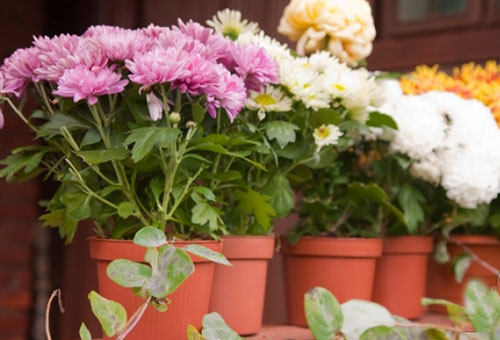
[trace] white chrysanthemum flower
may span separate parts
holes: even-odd
[[[322,147],[328,145],[334,145],[338,143],[338,140],[343,134],[337,126],[332,124],[324,125],[324,124],[317,128],[316,128],[313,134],[314,139],[317,146],[316,152],[319,152]]]
[[[250,32],[241,33],[236,41],[240,44],[254,44],[265,49],[274,60],[280,65],[282,61],[286,61],[293,60],[293,57],[289,48],[286,44],[283,44],[276,40],[268,36],[261,30],[258,34],[254,34]]]
[[[224,35],[234,40],[236,40],[241,33],[249,32],[255,34],[260,31],[258,24],[254,22],[250,22],[244,18],[242,21],[242,15],[240,11],[229,9],[227,8],[217,12],[217,14],[213,16],[212,20],[206,20],[207,25],[215,29],[215,31]]]
[[[286,112],[291,110],[293,102],[291,98],[290,98],[280,89],[270,85],[265,87],[263,94],[255,91],[251,91],[246,103],[246,107],[253,110],[258,110],[259,119],[263,121],[266,112]]]
[[[500,132],[489,108],[475,100],[466,100],[453,93],[432,91],[421,95],[411,96],[402,95],[393,82],[381,85],[389,94],[389,100],[380,110],[390,114],[398,124],[398,130],[394,132],[394,136],[391,146],[392,150],[406,154],[414,161],[410,170],[413,175],[434,184],[440,184],[445,190],[448,197],[464,208],[474,208],[483,203],[488,203],[500,193],[500,154],[497,149],[500,144]]]

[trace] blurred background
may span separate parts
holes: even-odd
[[[96,286],[95,268],[89,257],[86,238],[93,234],[91,224],[79,228],[75,241],[70,245],[64,245],[54,230],[42,229],[37,218],[42,212],[36,203],[54,191],[53,183],[34,180],[23,185],[0,182],[0,340],[44,339],[43,326],[46,299],[54,288],[62,288],[66,312],[63,316],[53,310],[52,326],[54,339],[77,339],[79,325],[83,321],[90,325],[93,334],[97,334],[97,328],[89,309],[86,294]],[[367,67],[371,70],[409,71],[417,64],[440,64],[450,71],[453,66],[471,61],[483,62],[489,59],[500,60],[500,0],[370,0],[378,33]],[[277,34],[276,30],[283,10],[289,0],[12,0],[0,0],[0,56],[2,60],[18,48],[30,45],[33,36],[67,33],[82,34],[89,25],[104,24],[134,28],[154,23],[160,25],[173,25],[178,17],[203,22],[214,15],[216,11],[227,7],[240,10],[245,18],[257,22],[267,33],[283,42],[287,39]],[[281,259],[276,255],[269,268],[265,323],[285,323],[281,275]],[[0,158],[5,157],[13,148],[30,142],[34,138],[12,112],[6,112],[6,126],[0,133]],[[277,232],[281,232],[293,223],[293,217],[278,224]]]

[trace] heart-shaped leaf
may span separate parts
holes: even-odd
[[[340,329],[343,322],[343,316],[337,300],[328,290],[320,287],[314,287],[306,293],[304,298],[306,319],[309,327],[317,340],[331,340]]]
[[[127,313],[124,307],[120,304],[114,301],[104,298],[95,291],[91,291],[88,296],[91,306],[92,311],[100,323],[104,332],[109,338],[120,332],[125,327],[127,320]]]
[[[149,226],[141,229],[136,233],[133,241],[137,245],[145,247],[158,247],[163,245],[167,243],[166,237],[165,233],[154,227]]]
[[[123,287],[131,288],[136,287],[141,287],[145,285],[152,275],[152,271],[150,267],[146,265],[132,261],[124,259],[118,259],[113,261],[108,265],[107,270],[107,274],[110,279],[114,282]]]
[[[343,314],[344,320],[341,330],[347,340],[358,340],[363,332],[370,328],[377,326],[385,326],[392,327],[395,325],[395,321],[390,312],[384,307],[378,304],[372,302],[353,299],[341,305],[341,309]]]

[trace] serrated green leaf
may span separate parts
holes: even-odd
[[[201,201],[196,202],[191,211],[192,215],[191,218],[191,222],[198,225],[203,226],[208,223],[209,230],[216,231],[219,227],[224,225],[224,224],[216,208],[213,207],[205,201],[201,200]]]
[[[132,160],[137,163],[150,153],[156,145],[162,148],[168,148],[172,142],[175,142],[180,134],[180,130],[178,128],[158,127],[144,127],[132,130],[130,134],[125,141],[126,145],[134,144],[132,151]]]
[[[292,123],[284,121],[272,121],[265,124],[264,127],[267,137],[271,140],[275,139],[280,147],[282,149],[290,143],[294,143],[296,139],[296,135],[295,130],[299,130],[299,127]]]
[[[425,217],[423,209],[421,203],[425,201],[425,199],[421,193],[416,189],[412,186],[408,184],[403,184],[398,193],[398,200],[403,210],[405,219],[407,223],[408,232],[411,234],[417,233],[419,224],[423,222]]]
[[[304,297],[304,305],[306,318],[308,325],[316,340],[332,340],[341,327],[343,322],[343,315],[338,302],[334,296],[326,289],[320,287],[316,287],[309,290]]]
[[[223,254],[220,253],[212,250],[206,247],[196,244],[191,244],[184,247],[183,248],[184,250],[192,254],[202,258],[207,259],[213,262],[225,265],[232,266],[232,265]]]
[[[77,154],[84,159],[87,164],[91,165],[95,165],[111,161],[119,161],[123,160],[127,157],[128,153],[126,149],[120,148],[111,148],[113,149],[103,150],[81,151]]]
[[[201,186],[197,186],[192,189],[193,192],[198,193],[202,195],[209,201],[215,201],[215,195],[212,190],[206,187]]]
[[[136,287],[143,287],[152,276],[152,271],[150,267],[146,265],[125,259],[119,259],[111,261],[107,268],[107,274],[110,279],[117,284],[123,287],[131,288]]]
[[[46,123],[41,126],[38,130],[38,136],[43,138],[50,137],[54,135],[61,135],[61,128],[64,127],[70,131],[81,129],[89,129],[92,127],[89,123],[81,121],[73,116],[65,113],[57,112],[50,116],[50,120]]]
[[[91,291],[88,296],[91,306],[92,311],[99,321],[104,332],[108,337],[112,337],[119,332],[124,329],[127,321],[127,313],[124,307],[120,304],[114,301],[104,298],[95,291]]]
[[[394,119],[390,116],[389,115],[378,112],[372,112],[367,122],[366,121],[366,125],[373,127],[381,127],[385,126],[397,130],[398,128],[397,124]]]
[[[95,128],[90,128],[85,134],[80,144],[80,148],[82,148],[86,146],[95,144],[101,141],[101,136],[97,129]]]
[[[90,332],[85,324],[85,323],[82,322],[80,327],[79,330],[79,335],[81,340],[92,340],[92,337]]]
[[[465,252],[453,258],[452,263],[451,261],[452,270],[454,274],[455,278],[458,283],[462,283],[464,277],[473,260],[472,256],[468,253]]]
[[[158,229],[152,226],[148,226],[141,229],[135,234],[133,242],[137,245],[145,247],[151,247],[155,248],[163,245],[167,243],[167,241],[165,233]]]
[[[478,280],[471,280],[467,285],[465,291],[465,309],[470,320],[477,332],[493,332],[495,328],[500,322],[500,297],[495,289],[488,289],[483,283]]]
[[[194,266],[188,254],[183,250],[170,245],[163,245],[158,250],[157,265],[153,267],[153,273],[151,278],[148,282],[146,287],[149,294],[155,298],[162,299],[177,289],[194,271]]]
[[[235,192],[234,197],[238,202],[237,209],[239,209],[245,213],[254,216],[258,224],[267,230],[271,227],[271,218],[275,216],[276,214],[272,206],[268,203],[270,198],[259,193],[249,188],[245,191],[239,190]]]
[[[126,219],[132,215],[133,215],[135,210],[135,206],[130,202],[123,202],[118,205],[118,209],[117,210],[118,214],[121,218]]]
[[[90,206],[91,196],[79,191],[67,191],[62,197],[62,201],[66,207],[66,211],[69,216],[73,219],[78,221],[86,219],[91,216],[91,211]]]
[[[277,218],[283,218],[289,215],[294,207],[295,199],[295,195],[289,183],[288,179],[284,175],[280,174],[276,174],[267,183],[262,190],[262,194],[266,195],[270,197],[269,203],[275,211]]]
[[[222,317],[218,313],[214,312],[204,316],[202,323],[203,326],[202,335],[206,340],[222,340],[220,339],[229,340],[244,340],[238,334],[227,325]]]

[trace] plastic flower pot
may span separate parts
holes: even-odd
[[[373,301],[378,303],[388,308],[391,313],[410,319],[416,319],[421,317],[424,313],[424,309],[421,303],[421,298],[425,297],[427,269],[429,255],[433,249],[433,237],[429,236],[403,236],[384,239],[383,252],[382,257],[377,260],[376,272],[373,295]]]
[[[332,292],[341,303],[351,299],[358,299],[371,300],[377,259],[382,255],[382,239],[313,237],[306,236],[301,238],[299,242],[292,247],[284,238],[282,242],[282,247],[285,281],[285,293],[287,305],[287,317],[290,324],[307,327],[304,311],[304,294],[313,287],[318,286],[325,288]]]
[[[478,262],[473,262],[467,271],[461,284],[457,282],[452,271],[450,263],[439,264],[431,257],[429,264],[427,282],[427,296],[433,298],[442,298],[453,302],[462,305],[465,286],[470,279],[480,279],[488,286],[496,289],[500,292],[499,282],[497,276],[483,267]],[[453,235],[450,237],[465,245],[480,258],[495,268],[500,269],[500,240],[496,237],[492,236],[472,235]],[[449,242],[447,246],[451,258],[464,252],[463,247]],[[431,306],[430,309],[435,312],[446,313],[445,309],[438,306]]]
[[[223,253],[233,266],[216,265],[214,275],[210,305],[210,311],[218,312],[231,327],[240,335],[248,335],[257,333],[261,330],[265,293],[268,262],[274,255],[274,235],[266,236],[231,236],[223,237]]]
[[[201,329],[203,316],[209,312],[209,301],[215,263],[190,254],[195,266],[195,271],[178,289],[167,297],[172,301],[168,306],[168,310],[164,312],[159,312],[150,306],[146,311],[141,320],[128,336],[126,340],[187,340],[186,331],[187,325],[191,324],[197,328]],[[106,273],[107,266],[113,259],[128,259],[134,261],[143,261],[146,248],[135,245],[132,241],[90,238],[90,253],[92,258],[97,260],[99,293],[106,298],[119,302],[124,306],[130,317],[144,301],[133,294],[131,289],[120,287],[109,279]],[[199,244],[218,252],[222,252],[222,243],[218,241],[211,241],[195,240],[193,241],[176,241],[174,245],[180,247],[190,244]],[[110,339],[104,335],[103,339]]]

